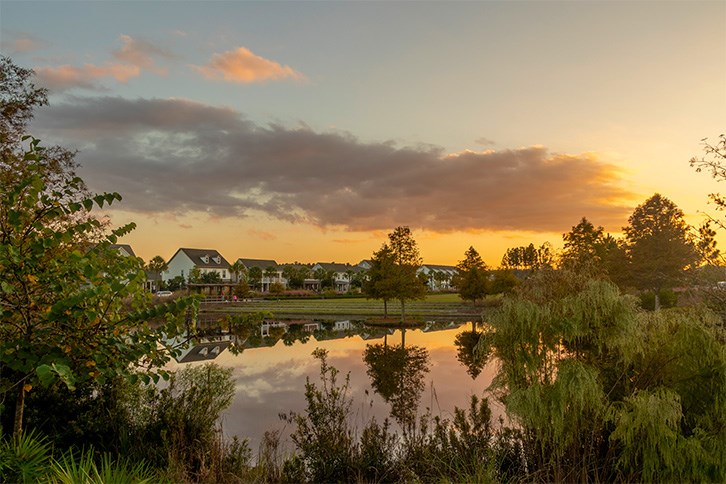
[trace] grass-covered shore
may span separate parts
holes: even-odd
[[[372,300],[361,298],[332,298],[270,299],[211,305],[201,308],[207,313],[242,314],[269,312],[280,318],[294,318],[298,317],[315,318],[365,319],[367,322],[379,324],[400,324],[401,307],[398,301],[388,301],[388,318],[384,318],[384,303],[380,300]],[[424,300],[406,302],[406,322],[422,322],[428,320],[447,320],[466,321],[480,318],[485,310],[497,301],[488,298],[484,303],[478,304],[462,301],[457,294],[428,294]]]

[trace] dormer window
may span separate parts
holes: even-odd
[[[213,257],[214,262],[217,264],[221,264],[221,256],[217,255],[219,256]]]
[[[206,264],[210,263],[209,262],[209,257],[208,255],[205,255],[200,257],[200,259]]]

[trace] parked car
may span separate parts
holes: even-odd
[[[155,296],[160,297],[169,297],[173,295],[172,291],[164,290],[160,291],[155,292]]]

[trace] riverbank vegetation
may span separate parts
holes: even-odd
[[[145,277],[140,259],[121,256],[112,246],[134,226],[113,229],[95,217],[95,209],[121,200],[118,193],[91,195],[74,172],[73,154],[61,148],[46,148],[24,133],[34,107],[46,103],[45,91],[30,84],[31,73],[2,58],[0,201],[0,482],[381,482],[726,481],[726,300],[715,282],[693,289],[673,308],[664,308],[664,291],[704,274],[717,255],[711,229],[704,227],[696,238],[673,203],[657,194],[635,209],[623,241],[614,240],[584,219],[567,235],[559,267],[549,246],[513,249],[504,256],[510,270],[527,271],[517,288],[490,305],[483,324],[457,337],[458,357],[474,375],[493,357],[499,362],[498,372],[487,394],[473,396],[469,408],[456,410],[449,418],[418,411],[428,365],[426,349],[405,345],[405,329],[400,347],[371,343],[363,356],[373,388],[391,408],[391,420],[370,420],[357,427],[352,423],[349,379],[329,364],[324,350],[313,353],[320,363],[320,379],[300,385],[307,404],[305,411],[281,416],[292,429],[292,449],[284,451],[279,432],[269,431],[256,454],[243,440],[225,438],[218,420],[235,393],[231,372],[212,364],[189,366],[173,373],[164,367],[179,351],[174,337],[194,332],[195,298],[157,304],[141,288]],[[380,274],[373,273],[372,290],[386,308],[388,299],[401,302],[400,320],[466,307],[481,314],[482,306],[423,297],[423,283],[412,268],[421,261],[409,230],[399,226],[377,254]],[[470,287],[464,299],[480,301],[492,280],[480,277],[486,268],[472,247],[460,265]],[[321,300],[312,312],[327,310],[355,314],[357,300]],[[493,423],[489,405],[495,400],[505,408],[507,418]],[[300,301],[279,301],[279,307],[262,307],[284,313]],[[653,311],[643,309],[642,292],[653,294]],[[706,154],[724,153],[721,143]],[[235,329],[251,332],[249,324]]]

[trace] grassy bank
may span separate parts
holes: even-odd
[[[202,308],[205,313],[245,314],[265,311],[273,313],[276,317],[285,318],[305,317],[310,318],[320,317],[324,318],[337,317],[352,319],[382,319],[384,312],[384,303],[379,300],[369,300],[362,298],[323,299],[297,299],[259,300],[206,306]],[[478,319],[485,310],[495,303],[496,299],[487,300],[484,304],[474,304],[462,301],[457,294],[432,294],[420,301],[410,301],[406,303],[406,319],[414,321],[437,320],[465,320]],[[396,301],[388,301],[388,320],[395,321],[400,318],[400,304]]]

